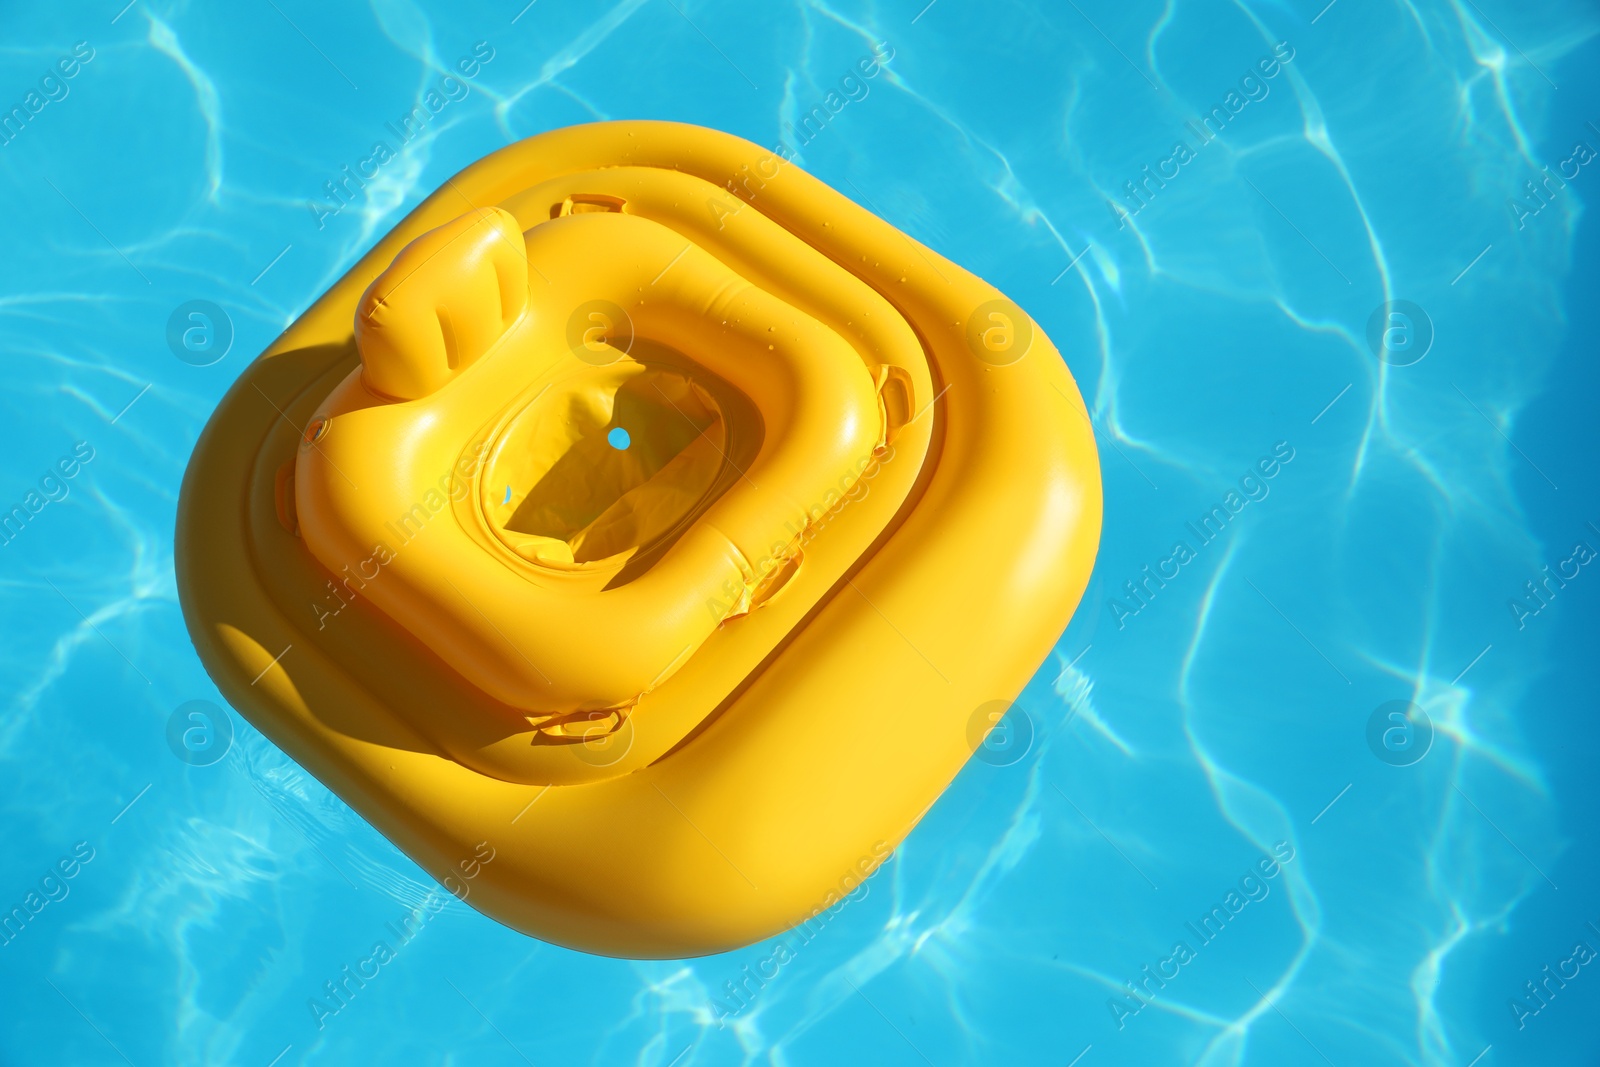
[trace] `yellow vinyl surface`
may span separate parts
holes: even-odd
[[[830,906],[885,860],[973,753],[981,708],[1016,697],[1064,629],[1091,572],[1102,518],[1099,471],[1088,415],[1060,356],[1036,325],[994,289],[774,154],[725,133],[664,122],[613,122],[554,131],[505,148],[461,172],[405,219],[240,375],[204,430],[184,479],[177,530],[178,584],[186,621],[203,662],[233,706],[439,880],[475,870],[469,903],[515,929],[566,946],[617,957],[672,958],[729,950],[779,932]]]

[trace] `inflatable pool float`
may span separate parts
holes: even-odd
[[[489,916],[543,940],[614,957],[673,958],[738,948],[815,916],[875,870],[951,782],[1006,702],[1016,697],[1064,629],[1092,569],[1102,508],[1091,426],[1071,376],[1042,332],[999,292],[782,159],[731,135],[667,122],[614,122],[559,130],[512,145],[469,167],[420,205],[241,374],[202,432],[182,486],[177,529],[177,586],[193,642],[221,691],[247,718],[428,871]]]

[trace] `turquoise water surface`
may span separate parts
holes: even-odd
[[[0,21],[3,360],[0,712],[0,1064],[841,1065],[1590,1065],[1600,1062],[1600,731],[1595,727],[1600,518],[1595,468],[1600,246],[1584,206],[1600,197],[1600,13],[1593,4],[1509,0],[735,3],[731,1],[111,2],[5,6]],[[240,370],[424,196],[485,153],[547,129],[610,117],[688,120],[793,151],[802,166],[1020,302],[1062,351],[1094,417],[1106,485],[1104,539],[1086,600],[1006,722],[878,874],[779,966],[771,943],[690,962],[624,962],[559,949],[513,933],[458,902],[234,712],[190,720],[188,701],[225,705],[190,645],[173,582],[177,487],[202,426]],[[376,976],[336,1000],[326,990],[382,940],[394,950]],[[328,191],[350,168],[376,174],[346,199]],[[888,66],[872,81],[845,80],[875,49]]]

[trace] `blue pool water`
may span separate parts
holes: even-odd
[[[0,907],[24,909],[0,944],[0,1064],[690,1064],[1544,1065],[1600,1062],[1600,915],[1595,646],[1600,584],[1595,412],[1600,246],[1585,206],[1600,197],[1600,16],[1592,5],[1531,0],[1257,0],[1232,4],[935,0],[741,5],[730,0],[247,2],[227,6],[115,1],[8,6],[0,18],[0,108],[24,107],[0,146],[4,391],[0,503],[27,512],[1,550]],[[692,962],[623,963],[537,944],[452,901],[402,940],[398,924],[443,891],[224,704],[190,647],[175,595],[172,534],[179,481],[204,421],[240,370],[407,211],[458,169],[513,140],[578,121],[626,117],[683,119],[797,149],[804,167],[1018,300],[1061,349],[1093,412],[1105,476],[1105,535],[1087,599],[1007,722],[876,877],[781,968],[767,944]],[[794,132],[876,45],[893,58],[809,135]],[[395,957],[342,1003],[324,993],[382,939]],[[346,204],[324,185],[365,163],[378,173]],[[406,141],[393,127],[431,92],[438,111]],[[478,73],[450,89],[443,74],[474,54]]]

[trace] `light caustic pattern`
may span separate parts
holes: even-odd
[[[1597,738],[1581,697],[1597,596],[1575,542],[1600,546],[1589,433],[1570,417],[1594,380],[1574,367],[1595,271],[1577,224],[1598,180],[1578,144],[1600,147],[1592,8],[1447,0],[1036,5],[643,3],[248,5],[234,18],[142,0],[121,10],[41,5],[8,16],[0,104],[18,106],[0,153],[13,230],[0,275],[8,363],[3,490],[23,512],[6,528],[0,778],[9,826],[0,901],[22,909],[0,947],[9,1011],[0,1058],[22,1062],[251,1063],[900,1063],[1498,1064],[1588,1062],[1600,988],[1573,943],[1600,944],[1590,793]],[[172,528],[179,479],[201,425],[239,369],[414,205],[465,164],[517,138],[575,122],[623,116],[682,119],[731,130],[783,153],[1017,300],[1056,342],[1088,397],[1106,474],[1106,526],[1095,581],[1055,655],[1018,702],[1032,732],[1022,757],[974,761],[875,878],[809,929],[720,958],[643,965],[584,957],[514,936],[461,904],[492,841],[443,892],[251,727],[170,719],[191,700],[221,704],[190,648],[174,596]],[[1369,344],[1375,313],[1379,338],[1426,323],[1427,351]],[[840,744],[892,744],[867,731]]]

